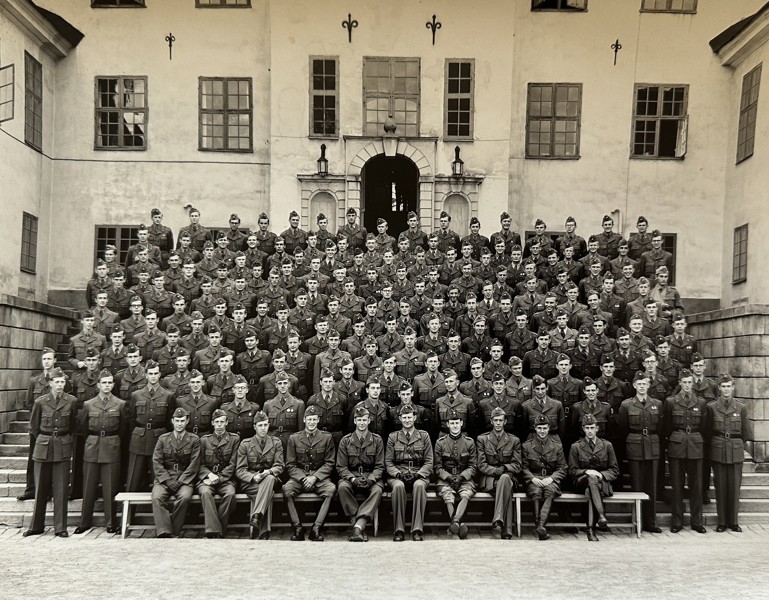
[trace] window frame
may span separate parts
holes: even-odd
[[[25,51],[25,81],[24,85],[25,95],[25,118],[24,123],[25,139],[25,143],[32,148],[42,153],[43,139],[43,67],[41,62]],[[39,96],[35,87],[39,73]],[[33,86],[30,90],[30,77],[32,81]],[[30,108],[30,100],[34,101]],[[35,110],[39,105],[39,113]],[[32,118],[32,122],[30,122],[30,114]],[[30,139],[30,129],[32,136]]]
[[[671,7],[673,0],[666,0],[666,8],[645,8],[646,0],[641,0],[640,12],[645,13],[659,13],[663,14],[667,13],[674,14],[696,14],[697,10],[697,0],[682,0],[682,2],[690,1],[694,3],[692,9],[674,9]]]
[[[316,139],[339,139],[340,131],[339,104],[340,106],[339,80],[340,76],[339,71],[339,56],[310,55],[309,60],[309,83],[308,87],[309,95],[309,138]],[[335,117],[334,124],[335,134],[323,133],[316,133],[314,130],[315,119],[314,118],[314,97],[319,96],[325,97],[333,95],[335,100],[334,103]],[[335,87],[332,95],[328,90],[318,90],[314,89],[314,61],[333,61],[335,70]]]
[[[34,275],[36,274],[36,265],[39,227],[39,217],[23,211],[22,216],[22,233],[20,253],[20,271]]]
[[[760,94],[760,87],[763,62],[759,64],[745,74],[743,78],[740,96],[740,106],[738,120],[738,131],[736,151],[736,165],[753,156],[755,148],[756,130],[758,102]],[[743,117],[747,120],[747,116],[752,110],[754,117],[752,123],[747,123],[743,126]],[[755,101],[744,104],[746,97],[749,98],[752,93],[755,88]],[[757,80],[751,83],[749,79],[757,75]],[[750,150],[746,151],[748,139],[750,142]],[[749,130],[752,135],[749,139],[746,137]],[[745,88],[750,84],[750,89]]]
[[[536,5],[538,1],[542,3],[548,0],[531,0],[531,12],[547,12],[570,13],[582,13],[588,11],[588,0],[557,0],[557,7],[553,8],[540,8]],[[573,7],[568,5],[569,2],[582,3],[583,7]]]
[[[395,132],[399,137],[408,138],[419,138],[421,129],[421,57],[398,57],[376,56],[363,56],[362,73],[362,115],[363,135],[370,137],[382,136],[384,132],[379,130],[374,134],[368,134],[367,129],[368,124],[367,117],[367,99],[388,97],[390,105],[389,113],[394,113],[393,104],[396,98],[405,100],[416,99],[416,121],[415,125],[416,129],[416,135],[409,135],[405,132]],[[418,74],[416,78],[418,86],[417,94],[396,94],[392,91],[394,82],[393,65],[397,63],[407,63],[416,61]],[[381,62],[388,61],[390,65],[390,92],[386,94],[379,92],[367,92],[366,85],[366,65],[367,61]],[[403,124],[398,127],[405,126],[410,124]]]
[[[577,160],[581,158],[580,148],[581,140],[581,114],[583,94],[583,84],[574,82],[529,82],[527,86],[526,105],[526,122],[524,146],[525,159],[548,160]],[[531,92],[535,87],[543,88],[548,86],[552,88],[552,104],[556,103],[555,98],[559,87],[575,87],[579,90],[578,111],[576,118],[568,117],[556,117],[555,110],[549,119],[552,124],[550,144],[551,155],[534,155],[529,152],[529,143],[532,120],[545,121],[540,117],[534,117],[530,114]],[[576,131],[575,152],[574,156],[562,155],[556,155],[552,152],[555,146],[555,123],[559,121],[576,121]]]
[[[99,75],[94,78],[94,150],[101,151],[146,151],[148,146],[148,122],[149,118],[148,93],[148,76],[142,76],[124,75],[112,76]],[[118,89],[115,93],[120,98],[124,98],[125,94],[124,85],[124,80],[128,79],[135,80],[142,80],[144,84],[144,108],[128,108],[124,106],[110,107],[103,107],[99,106],[100,98],[99,84],[101,80],[117,79],[118,83]],[[122,115],[128,112],[140,112],[144,114],[143,128],[144,146],[128,146],[123,143],[124,137]],[[100,131],[99,115],[107,112],[118,112],[120,129],[118,133],[119,145],[115,146],[101,146],[99,140],[103,135]]]
[[[108,9],[115,8],[146,8],[146,0],[112,0],[116,4],[98,4],[97,2],[108,0],[91,0],[91,8],[104,8]]]
[[[473,141],[474,137],[474,116],[475,104],[474,100],[475,86],[475,59],[469,58],[446,58],[444,64],[444,105],[443,126],[444,140],[451,141]],[[449,101],[452,99],[469,99],[469,131],[468,135],[449,135]],[[460,70],[462,64],[470,64],[470,88],[469,92],[457,92],[453,93],[449,91],[449,69],[451,64],[456,64],[460,65]],[[460,123],[455,123],[458,128]],[[458,109],[458,113],[464,112]],[[459,78],[461,81],[461,74]]]
[[[246,8],[252,8],[251,0],[244,0],[246,4],[235,4],[229,3],[234,0],[210,0],[213,1],[220,2],[217,4],[205,4],[201,3],[201,0],[195,0],[195,8],[212,8],[216,9],[221,8],[233,8],[237,9]]]
[[[630,154],[630,159],[651,160],[683,160],[686,156],[688,144],[688,125],[689,115],[688,110],[689,84],[635,83],[633,90],[633,95],[631,121]],[[659,156],[660,129],[659,124],[663,121],[673,121],[680,122],[679,129],[677,133],[676,150],[676,156]],[[638,121],[649,122],[653,121],[657,124],[655,128],[654,155],[635,154],[637,126]],[[684,92],[683,105],[684,114],[680,116],[666,116],[661,114],[663,109],[664,101],[663,96],[665,88],[683,88]],[[658,91],[658,108],[656,116],[652,117],[637,114],[638,102],[638,90],[643,89],[651,89],[655,87]]]
[[[253,77],[214,77],[200,76],[198,82],[198,150],[202,152],[214,152],[221,153],[225,152],[240,153],[254,153],[253,130],[254,126],[253,101]],[[232,148],[226,147],[229,138],[227,134],[227,118],[228,114],[248,114],[249,118],[249,148]],[[204,114],[220,114],[224,115],[222,127],[225,147],[221,148],[207,148],[203,146],[203,126],[202,118]],[[223,81],[223,95],[225,107],[221,109],[203,109],[203,90],[204,82],[214,82]],[[248,109],[231,109],[227,106],[229,95],[226,88],[231,81],[239,82],[244,81],[248,83]]]
[[[672,255],[672,264],[669,268],[669,274],[668,285],[675,285],[676,279],[677,251],[677,233],[668,233],[662,232],[663,243],[662,244],[661,249],[668,252]]]
[[[734,228],[733,239],[732,281],[733,285],[747,282],[748,254],[749,231],[748,222],[744,224]]]
[[[13,120],[15,117],[15,63],[10,64],[0,68],[0,124],[4,122]],[[10,73],[8,83],[2,84],[2,76],[7,69]],[[5,88],[9,88],[9,99],[7,100],[3,101],[3,91]],[[3,111],[7,105],[10,105],[10,111],[9,116],[3,117]]]
[[[117,249],[117,260],[120,265],[125,265],[129,247],[134,244],[138,243],[138,225],[104,224],[96,224],[94,228],[94,266],[97,259],[103,257],[105,248],[107,244],[115,245]],[[106,230],[103,235],[100,235],[100,230]],[[111,234],[109,230],[114,230]]]

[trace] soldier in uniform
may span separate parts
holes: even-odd
[[[231,369],[233,358],[233,354],[228,350],[224,350],[220,355],[217,361],[219,372],[208,377],[206,383],[206,388],[210,397],[216,400],[217,407],[233,399],[234,394],[232,389],[235,381],[235,375]]]
[[[164,268],[168,263],[169,254],[174,247],[172,230],[162,224],[163,214],[161,210],[154,207],[151,211],[152,224],[148,227],[148,236],[147,240],[149,244],[156,246],[160,252],[161,263]]]
[[[323,500],[309,534],[310,541],[323,542],[324,538],[320,531],[336,492],[336,486],[331,479],[334,467],[335,455],[335,447],[331,434],[318,430],[320,411],[317,406],[308,406],[304,413],[304,429],[290,436],[286,452],[286,470],[290,479],[283,485],[283,492],[294,532],[291,537],[291,541],[303,541],[305,537],[304,529],[299,517],[294,500],[298,493],[317,493]]]
[[[155,481],[152,490],[152,506],[157,538],[177,537],[183,527],[196,478],[199,470],[201,458],[201,444],[198,436],[187,431],[188,415],[184,408],[179,407],[174,411],[172,420],[173,430],[160,436],[153,452],[153,468],[155,475]]]
[[[130,401],[132,394],[146,385],[146,374],[145,369],[141,364],[141,355],[140,351],[133,343],[125,348],[125,359],[126,363],[125,368],[117,373],[116,378],[117,395],[123,400]]]
[[[690,367],[693,377],[693,392],[697,397],[705,399],[706,405],[716,400],[719,395],[719,385],[712,379],[704,376],[706,365],[705,359],[701,353],[696,352],[692,355]],[[709,495],[711,466],[710,453],[706,452],[703,458],[703,504],[710,504],[710,499]]]
[[[393,542],[404,542],[405,528],[405,513],[408,487],[412,492],[412,523],[411,532],[413,541],[424,541],[423,521],[427,500],[427,488],[433,469],[434,458],[432,445],[428,433],[414,428],[415,410],[413,406],[405,405],[398,410],[402,428],[398,431],[391,433],[388,438],[385,454],[385,466],[389,479],[392,496],[393,527],[394,531]]]
[[[597,436],[598,425],[592,413],[587,413],[582,416],[581,420],[584,436],[571,446],[568,465],[570,476],[578,493],[584,493],[590,504],[589,510],[595,510],[598,516],[596,523],[597,529],[604,531],[608,528],[602,497],[613,496],[611,482],[617,479],[619,475],[619,468],[612,444],[602,439]],[[588,528],[587,535],[589,541],[599,541],[594,529]]]
[[[666,338],[670,347],[670,352],[669,356],[674,360],[686,366],[691,365],[693,355],[699,352],[697,340],[691,335],[686,333],[686,328],[687,324],[685,316],[679,312],[674,312],[671,321],[673,329],[673,333]]]
[[[432,416],[422,407],[413,403],[413,390],[411,384],[405,380],[401,380],[398,396],[399,402],[393,405],[390,409],[390,420],[393,430],[399,429],[401,425],[399,417],[400,410],[403,405],[413,407],[414,411],[414,427],[418,429],[423,429],[430,426]]]
[[[30,435],[35,439],[33,455],[35,482],[35,499],[32,519],[29,528],[24,532],[23,537],[42,534],[44,530],[44,522],[48,498],[53,497],[54,513],[54,530],[57,537],[68,538],[67,526],[68,498],[71,462],[72,432],[76,426],[76,410],[77,398],[64,392],[67,381],[65,374],[59,367],[50,371],[49,386],[50,392],[39,397],[34,401],[29,424]]]
[[[126,367],[126,347],[124,344],[125,333],[119,323],[112,326],[110,330],[110,336],[111,344],[107,349],[103,350],[100,356],[100,363],[102,368],[107,368],[115,375]]]
[[[638,268],[639,275],[648,278],[652,288],[656,283],[656,276],[657,270],[660,266],[664,266],[669,269],[673,269],[673,258],[672,254],[662,249],[663,237],[660,231],[655,229],[651,234],[651,241],[652,249],[644,253],[640,256]]]
[[[531,387],[533,393],[532,397],[523,403],[522,407],[523,419],[528,425],[528,439],[534,438],[536,431],[536,427],[539,421],[537,417],[541,415],[546,417],[550,425],[550,436],[564,439],[565,418],[564,409],[562,403],[549,397],[547,393],[547,385],[545,380],[541,375],[536,375],[532,378]]]
[[[562,446],[558,438],[550,434],[551,426],[547,416],[539,413],[534,420],[535,435],[522,444],[522,475],[527,487],[526,492],[529,497],[536,501],[541,502],[539,512],[536,516],[536,534],[539,540],[543,541],[551,538],[545,527],[549,516],[553,500],[561,494],[560,483],[567,474],[567,465],[564,455]]]
[[[200,440],[200,466],[197,476],[197,490],[200,497],[205,523],[205,538],[222,538],[226,533],[230,517],[235,508],[235,475],[237,454],[240,438],[238,434],[227,431],[227,412],[217,408],[212,415],[213,432],[202,436]],[[219,497],[218,508],[215,496]]]
[[[558,375],[547,382],[548,388],[548,395],[553,399],[561,402],[564,413],[566,435],[562,442],[567,451],[572,439],[568,434],[568,425],[571,421],[572,416],[571,413],[575,405],[579,403],[582,397],[582,381],[570,376],[571,364],[570,358],[565,354],[560,354],[557,359],[557,363]]]
[[[603,233],[596,235],[599,244],[598,251],[601,255],[611,260],[618,256],[618,246],[623,237],[613,231],[614,222],[612,217],[608,215],[604,215],[602,222]]]
[[[351,250],[359,249],[363,250],[365,247],[365,242],[367,235],[366,229],[356,222],[357,220],[357,213],[356,209],[351,207],[346,211],[346,224],[340,228],[339,233],[345,235],[349,242],[349,246]]]
[[[269,433],[280,439],[283,449],[287,449],[290,435],[298,431],[303,419],[305,411],[305,403],[289,393],[291,382],[290,376],[283,371],[279,371],[275,376],[275,385],[278,394],[264,403],[263,409],[269,418]]]
[[[653,533],[661,533],[661,529],[656,524],[656,512],[655,507],[657,492],[657,476],[660,458],[659,432],[665,430],[662,401],[648,396],[649,379],[643,372],[638,372],[632,381],[636,392],[635,396],[622,402],[617,421],[619,432],[626,437],[626,453],[632,489],[636,491],[642,491],[648,494],[650,499],[643,504],[643,522],[644,530]]]
[[[456,535],[461,539],[466,539],[468,532],[467,525],[462,521],[470,500],[476,491],[474,479],[477,468],[477,455],[475,443],[472,438],[462,432],[464,428],[463,416],[452,408],[447,413],[448,432],[440,436],[435,444],[434,455],[434,471],[437,477],[436,494],[444,500],[450,520],[449,533]]]
[[[222,404],[221,409],[227,414],[227,431],[238,434],[242,440],[254,436],[253,421],[253,417],[259,409],[259,404],[252,403],[248,400],[249,388],[249,384],[243,375],[236,375],[233,385],[233,399],[229,402]]]
[[[476,428],[476,403],[470,398],[458,390],[459,379],[456,372],[448,368],[442,374],[446,394],[437,399],[434,406],[435,424],[441,433],[450,433],[449,422],[451,414],[458,414],[462,422],[460,431],[467,432],[474,432]]]
[[[81,312],[80,316],[82,331],[71,338],[69,347],[68,360],[73,369],[85,369],[85,356],[88,349],[94,348],[100,352],[107,348],[106,338],[94,330],[95,319],[91,310]]]
[[[492,416],[495,408],[501,408],[506,416],[505,430],[511,433],[513,433],[521,420],[521,409],[522,401],[515,396],[509,396],[505,378],[501,373],[495,373],[492,377],[492,386],[493,394],[481,400],[478,404],[477,417],[478,431],[481,431],[481,416],[483,420],[483,431],[489,431],[493,428]]]
[[[372,522],[379,505],[383,491],[384,457],[384,445],[381,437],[368,429],[371,419],[369,411],[361,404],[353,410],[353,421],[356,429],[342,438],[339,444],[336,461],[336,469],[339,476],[338,492],[341,505],[352,526],[352,532],[348,539],[352,542],[364,542],[368,540],[365,530],[368,523]],[[359,503],[358,497],[365,500]]]
[[[318,429],[331,434],[335,444],[341,440],[346,426],[349,407],[344,399],[334,389],[334,377],[331,370],[324,368],[320,375],[320,390],[308,399],[307,406],[317,406],[319,419]]]
[[[99,367],[100,352],[95,348],[89,348],[84,359],[85,369],[74,373],[72,379],[72,388],[71,392],[78,399],[77,406],[77,416],[82,410],[85,402],[98,395]],[[71,491],[69,496],[70,500],[82,498],[83,488],[83,457],[85,441],[81,428],[74,427],[73,432],[73,444],[72,451],[73,469],[71,477]]]
[[[190,372],[190,382],[189,380],[190,392],[188,395],[180,397],[176,402],[176,406],[184,408],[187,413],[187,430],[199,437],[211,431],[211,425],[212,415],[219,405],[219,401],[203,392],[204,386],[204,381],[202,373],[194,369]]]
[[[412,382],[417,375],[425,371],[426,354],[415,349],[416,333],[413,328],[407,327],[403,334],[404,348],[394,353],[396,360],[396,367],[395,372],[401,377]]]
[[[271,524],[270,520],[274,491],[285,468],[283,446],[279,438],[269,435],[270,422],[267,413],[259,411],[254,414],[253,421],[254,436],[243,440],[238,447],[237,454],[236,472],[242,492],[248,495],[251,501],[250,520],[250,538],[265,540],[270,538]]]
[[[610,425],[613,424],[614,414],[612,407],[606,402],[598,400],[598,388],[595,381],[589,377],[585,377],[582,382],[582,388],[584,399],[576,404],[572,407],[570,423],[567,432],[567,436],[571,440],[577,440],[583,434],[582,423],[582,418],[588,414],[592,415],[596,423],[598,437],[603,439],[607,437]]]
[[[199,252],[201,252],[206,241],[213,241],[211,232],[206,228],[199,224],[200,212],[197,208],[191,207],[188,213],[191,225],[181,228],[177,237],[179,239],[186,233],[190,238],[192,247]]]
[[[83,460],[84,483],[83,490],[83,502],[80,523],[73,533],[80,534],[91,528],[94,508],[99,484],[101,484],[104,503],[104,509],[107,533],[118,533],[119,529],[114,498],[120,489],[121,441],[128,429],[128,404],[112,394],[114,383],[114,376],[108,369],[102,369],[98,376],[98,394],[86,401],[78,418],[78,426],[83,435],[87,435]]]
[[[636,223],[637,231],[630,233],[628,240],[630,258],[634,260],[639,260],[643,253],[652,250],[651,238],[651,234],[647,233],[648,225],[647,219],[643,216],[639,216]]]
[[[717,520],[716,532],[723,532],[728,528],[735,533],[743,531],[738,523],[738,514],[744,455],[745,442],[753,440],[753,427],[748,415],[747,405],[733,397],[734,382],[729,374],[719,376],[718,385],[720,394],[718,399],[708,404],[707,434],[710,439],[710,457],[713,467],[716,496]]]
[[[300,217],[298,213],[292,210],[289,216],[289,228],[283,231],[280,235],[285,242],[285,252],[292,256],[296,247],[300,247],[304,249],[307,247],[307,233],[299,227]]]

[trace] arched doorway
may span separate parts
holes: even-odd
[[[390,157],[379,155],[367,160],[361,172],[361,209],[363,226],[369,231],[375,233],[378,218],[384,218],[388,223],[388,234],[395,237],[407,228],[407,216],[409,211],[418,212],[419,184],[419,170],[413,161],[401,155]]]

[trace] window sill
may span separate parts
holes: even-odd
[[[339,141],[339,136],[337,135],[329,135],[313,134],[309,134],[307,139],[319,140]]]
[[[544,160],[549,161],[553,160],[558,161],[562,160],[571,161],[579,160],[581,157],[580,155],[574,156],[534,156],[526,155],[525,158],[527,160]]]
[[[539,8],[530,8],[531,12],[538,13],[561,13],[572,14],[587,13],[589,9],[569,9]]]
[[[471,136],[469,137],[444,136],[443,141],[446,142],[459,142],[470,143],[474,142],[474,137]]]
[[[751,154],[742,158],[738,160],[736,160],[735,165],[738,165],[744,162],[753,156],[752,152]]]
[[[148,149],[145,147],[102,147],[94,146],[94,151],[112,151],[125,152],[123,151],[134,152],[145,151]]]
[[[37,146],[32,143],[28,141],[25,141],[25,143],[28,147],[37,152],[41,154],[43,154],[42,148]]]
[[[741,284],[746,283],[747,279],[746,277],[741,279],[731,281],[732,285],[737,285]]]
[[[683,161],[685,158],[685,156],[677,157],[666,157],[638,155],[630,155],[630,160],[655,161]]]
[[[202,152],[221,153],[251,154],[254,153],[253,149],[215,149],[198,147],[198,151]]]
[[[642,8],[638,11],[641,13],[664,14],[685,14],[692,15],[696,14],[697,10],[662,10],[644,9]]]
[[[20,271],[26,274],[32,275],[36,275],[36,269],[30,269],[22,267],[20,267]]]

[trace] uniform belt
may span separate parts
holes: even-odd
[[[740,435],[731,434],[730,432],[722,432],[724,433],[720,433],[716,434],[716,437],[720,437],[728,439],[742,439]]]
[[[629,432],[640,434],[646,436],[657,433],[657,431],[652,431],[647,427],[637,430],[632,430]]]
[[[693,433],[697,433],[700,431],[698,427],[694,427],[690,426],[686,425],[688,426],[675,428],[674,431],[680,431],[684,432],[688,434]]]
[[[42,431],[38,432],[42,435],[46,435],[54,437],[57,437],[65,435],[69,435],[70,431],[61,431],[57,430],[49,431]]]
[[[311,464],[305,464],[304,463],[303,468],[306,473],[308,473],[315,470]]]
[[[101,437],[114,436],[118,435],[118,430],[112,431],[99,430],[97,431],[89,430],[88,434]]]

